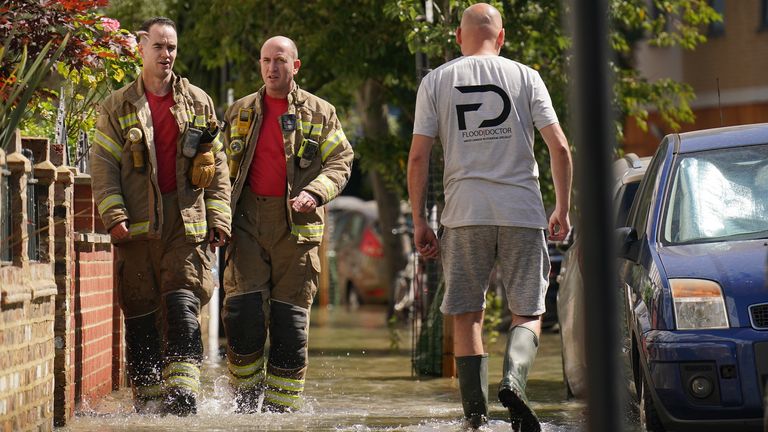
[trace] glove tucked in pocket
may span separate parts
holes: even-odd
[[[215,174],[215,158],[210,145],[200,144],[200,147],[196,155],[193,160],[189,173],[190,180],[195,188],[207,188],[211,183]]]

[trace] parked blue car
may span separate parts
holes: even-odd
[[[641,424],[648,431],[685,430],[763,431],[763,399],[768,379],[768,290],[766,276],[768,265],[768,123],[706,130],[666,136],[651,161],[632,206],[626,225],[617,231],[619,243],[618,282],[624,297],[623,306],[625,322],[623,340],[629,387],[633,389],[639,406]]]

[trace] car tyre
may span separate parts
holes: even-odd
[[[764,393],[764,424],[763,426],[764,432],[768,432],[768,381],[765,386]]]
[[[563,381],[565,389],[565,394],[566,400],[571,400],[575,398],[572,390],[569,384],[567,374],[566,376],[565,359],[561,349],[561,359],[562,367]],[[561,343],[561,347],[563,346],[562,332],[560,332]]]
[[[644,375],[641,371],[642,378],[639,398],[639,410],[641,429],[651,432],[665,432],[665,429],[661,421],[655,406],[648,382]]]

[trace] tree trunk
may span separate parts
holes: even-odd
[[[389,313],[391,313],[394,302],[394,288],[397,274],[404,269],[407,263],[407,258],[405,252],[410,238],[403,234],[393,235],[393,230],[399,228],[403,225],[403,218],[400,206],[400,197],[386,186],[385,182],[380,173],[371,171],[369,175],[372,183],[374,195],[378,206],[380,226],[385,260],[388,270],[385,274],[385,282],[388,290],[389,306]],[[367,138],[385,141],[389,134],[389,128],[386,113],[383,88],[381,84],[371,79],[367,79],[358,89],[356,96],[356,101],[363,128],[363,135]]]

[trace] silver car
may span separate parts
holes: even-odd
[[[586,366],[584,313],[585,309],[581,268],[580,240],[577,234],[573,234],[573,243],[564,254],[558,278],[559,286],[557,306],[562,346],[562,356],[564,380],[567,397],[582,398],[586,396]],[[613,163],[614,181],[613,190],[615,227],[624,226],[633,200],[651,157],[639,158],[635,153],[631,153]]]

